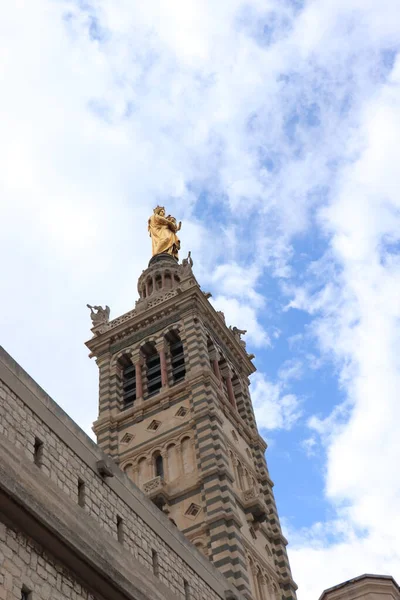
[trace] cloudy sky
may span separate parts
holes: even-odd
[[[181,235],[184,254],[191,249],[199,282],[213,293],[213,305],[225,311],[228,323],[248,330],[247,345],[255,353],[258,370],[251,383],[258,422],[269,444],[268,457],[280,514],[290,543],[289,554],[300,600],[316,600],[323,589],[365,572],[392,574],[400,581],[400,437],[397,430],[400,419],[400,163],[400,33],[398,0],[41,0],[34,2],[16,1],[3,3],[0,24],[0,118],[1,288],[0,343],[88,433],[97,411],[97,369],[83,344],[90,336],[87,303],[110,305],[113,318],[135,306],[137,278],[151,256],[145,221],[159,202],[183,222]]]

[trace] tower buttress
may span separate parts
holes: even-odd
[[[296,586],[292,578],[286,552],[286,541],[282,534],[269,475],[264,455],[267,446],[258,433],[249,391],[249,377],[255,370],[238,328],[227,328],[223,314],[214,310],[195,278],[190,257],[179,264],[173,255],[164,252],[154,255],[138,280],[139,299],[134,309],[111,321],[104,319],[93,326],[94,337],[86,343],[99,367],[99,414],[93,428],[101,448],[113,458],[133,481],[249,600],[274,600],[295,598]]]

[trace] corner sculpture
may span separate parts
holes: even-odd
[[[152,255],[154,256],[163,253],[167,253],[174,257],[177,261],[180,247],[180,240],[176,234],[181,228],[181,222],[177,223],[176,219],[172,215],[165,216],[165,208],[161,206],[157,206],[154,210],[152,215],[148,221],[148,229],[152,242]]]
[[[100,306],[92,306],[88,304],[87,306],[91,311],[90,315],[92,322],[93,327],[96,327],[100,325],[105,324],[109,322],[110,312],[110,308],[107,306],[104,308]]]

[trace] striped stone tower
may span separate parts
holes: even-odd
[[[292,579],[286,551],[286,541],[282,534],[264,454],[267,446],[258,432],[249,391],[249,375],[255,371],[239,329],[227,327],[223,314],[214,310],[195,278],[190,257],[180,264],[169,253],[154,255],[138,282],[139,299],[133,310],[111,321],[103,309],[94,318],[93,337],[87,344],[98,365],[100,373],[99,416],[93,427],[100,446],[171,520],[249,600],[272,600],[295,598],[296,587]]]

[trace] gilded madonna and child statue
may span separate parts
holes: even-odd
[[[152,215],[148,221],[148,229],[152,242],[152,255],[154,256],[163,253],[167,253],[174,257],[177,261],[180,247],[180,241],[176,233],[181,229],[181,222],[177,223],[176,219],[172,215],[165,216],[165,208],[161,206],[157,206],[154,210]]]

